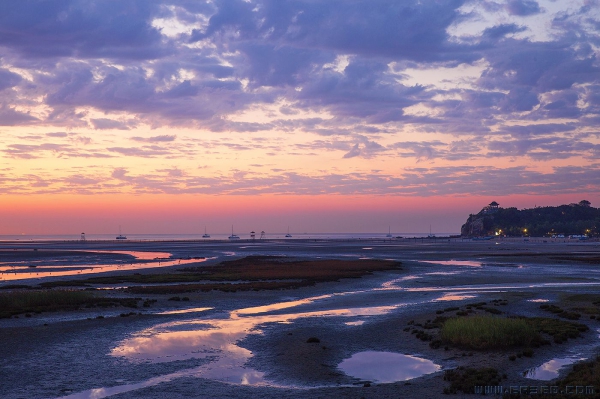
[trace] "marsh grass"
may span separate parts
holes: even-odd
[[[525,319],[539,332],[547,334],[553,337],[555,343],[561,343],[566,341],[570,338],[572,339],[580,336],[582,332],[588,331],[590,329],[584,324],[564,321],[562,320],[550,318],[543,318],[540,317],[534,318]]]
[[[0,318],[6,318],[16,315],[26,313],[37,313],[49,311],[74,310],[84,307],[105,307],[120,306],[137,307],[137,299],[129,298],[106,298],[95,295],[95,293],[90,291],[74,290],[28,290],[20,291],[4,292],[0,293]]]
[[[509,318],[504,318],[488,316],[474,316],[470,317],[453,318],[446,320],[440,331],[440,337],[443,342],[463,348],[475,349],[479,350],[488,349],[499,349],[522,346],[530,346],[533,342],[541,340],[540,335],[535,327],[525,319]]]
[[[594,386],[597,390],[600,385],[600,357],[598,357],[591,361],[583,362],[575,364],[571,372],[563,379],[558,381],[557,385],[562,387],[571,386]]]
[[[503,398],[519,399],[532,398],[542,399],[593,398],[597,399],[599,397],[598,392],[598,388],[600,385],[600,356],[590,361],[579,362],[573,365],[572,369],[564,378],[553,381],[551,385],[557,387],[557,393],[541,393],[539,390],[535,393],[526,390],[520,394],[505,395]]]
[[[400,262],[370,259],[352,260],[318,260],[302,261],[287,259],[283,257],[257,256],[250,256],[244,258],[224,262],[213,266],[191,267],[183,268],[171,273],[136,274],[117,276],[94,277],[82,280],[51,282],[39,284],[45,287],[53,287],[75,285],[135,283],[140,285],[128,288],[128,292],[139,294],[179,294],[188,292],[217,290],[225,292],[271,290],[296,288],[310,286],[320,282],[337,281],[342,278],[358,278],[376,271],[400,269]],[[158,284],[170,284],[161,286]]]
[[[448,381],[452,384],[443,390],[445,394],[455,394],[459,391],[470,394],[475,393],[475,386],[496,386],[501,385],[501,380],[506,377],[500,375],[496,369],[492,368],[482,368],[478,369],[472,368],[459,367],[455,369],[447,370],[444,374],[444,380]]]
[[[479,316],[452,318],[445,320],[439,334],[442,343],[460,347],[480,350],[493,349],[501,349],[517,347],[531,347],[536,348],[550,343],[547,339],[543,338],[542,333],[551,336],[555,343],[559,344],[578,337],[589,329],[585,324],[570,322],[558,319],[541,317],[533,318],[506,318],[481,315]]]

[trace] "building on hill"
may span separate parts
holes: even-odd
[[[499,203],[498,203],[495,201],[493,201],[482,209],[482,213],[489,213],[496,212],[499,208]]]

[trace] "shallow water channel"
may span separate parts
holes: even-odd
[[[560,358],[556,358],[546,362],[539,366],[525,371],[523,374],[524,377],[531,379],[546,381],[552,380],[558,377],[561,370],[564,367],[586,359],[587,358],[574,356],[572,357]]]
[[[135,259],[135,262],[129,262],[121,260],[108,264],[80,264],[76,263],[70,264],[63,264],[59,266],[53,264],[47,265],[36,265],[30,261],[12,262],[0,262],[0,282],[30,279],[41,279],[51,277],[63,277],[94,274],[118,271],[130,271],[144,269],[164,267],[202,262],[206,260],[201,258],[191,259],[171,259],[172,254],[163,252],[119,251],[95,251],[82,251],[82,253],[129,255]],[[51,257],[47,257],[46,261],[52,261]]]
[[[382,383],[387,383],[408,380],[439,371],[442,367],[429,360],[413,356],[390,352],[366,351],[357,353],[346,359],[340,363],[339,368],[348,375],[365,380]]]
[[[283,386],[264,378],[265,373],[246,366],[253,353],[238,344],[249,334],[263,334],[261,327],[270,323],[289,324],[299,319],[312,318],[344,318],[347,322],[348,328],[362,324],[370,317],[382,315],[416,303],[399,303],[392,305],[338,308],[329,303],[329,310],[311,310],[313,305],[319,302],[329,302],[336,297],[361,294],[365,291],[351,291],[273,303],[268,305],[242,308],[222,313],[218,312],[202,317],[202,313],[214,309],[208,308],[195,308],[167,313],[171,314],[188,314],[189,319],[157,324],[147,329],[139,331],[117,344],[111,351],[110,356],[124,359],[132,363],[164,363],[192,359],[207,359],[206,363],[200,366],[152,378],[138,383],[93,389],[69,395],[67,398],[101,398],[166,382],[183,377],[199,377],[234,384],[279,387]],[[440,367],[425,359],[402,355],[383,353],[388,370],[380,369],[376,373],[378,377],[368,378],[373,381],[387,382],[404,380],[437,371]],[[339,367],[350,376],[363,379],[363,375],[358,375],[352,371],[352,363],[357,360],[348,360]],[[366,355],[357,354],[358,362]],[[378,355],[372,354],[366,356],[373,359]],[[395,369],[395,377],[388,372]],[[285,386],[291,388],[304,388],[299,386]],[[308,305],[305,311],[301,308]]]

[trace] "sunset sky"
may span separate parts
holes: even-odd
[[[117,233],[120,224],[125,233],[203,233],[205,228],[214,233],[258,231],[329,232],[409,232],[458,232],[467,217],[495,199],[504,207],[548,206],[587,200],[600,207],[600,4],[597,0],[357,1],[352,0],[76,1],[19,1],[0,1],[0,234],[42,234]]]

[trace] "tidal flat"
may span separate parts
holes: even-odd
[[[556,386],[579,361],[594,360],[600,352],[600,242],[504,239],[481,242],[453,239],[419,240],[394,239],[390,240],[297,240],[222,242],[215,241],[145,242],[0,242],[0,297],[50,290],[80,290],[103,300],[89,302],[61,309],[14,312],[0,321],[0,395],[4,398],[56,398],[323,397],[438,397],[455,389],[453,397],[472,396],[465,392],[478,383],[468,375],[489,374],[489,384],[506,386]],[[471,346],[445,340],[442,331],[446,320],[477,318],[525,319],[535,330],[535,339],[507,347]],[[561,365],[545,374],[537,370],[547,370],[551,364]]]

